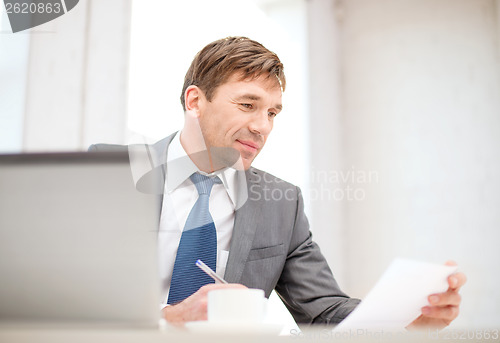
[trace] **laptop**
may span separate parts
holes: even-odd
[[[137,192],[132,177],[127,153],[81,153],[24,154],[0,155],[0,325],[62,325],[66,326],[152,328],[158,327],[159,311],[159,286],[157,252],[157,233],[159,218],[159,196]]]

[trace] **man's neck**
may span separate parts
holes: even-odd
[[[205,143],[203,139],[197,139],[189,135],[189,131],[183,129],[180,133],[180,142],[182,147],[191,160],[197,167],[201,171],[207,173],[211,173],[224,167],[217,168],[214,164],[212,156],[209,149]]]
[[[235,166],[240,158],[239,152],[235,148],[221,147],[212,147],[207,145],[203,139],[203,143],[197,142],[191,139],[189,135],[184,132],[184,129],[180,134],[180,141],[182,146],[186,153],[199,170],[209,174],[222,169]]]

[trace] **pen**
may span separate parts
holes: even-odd
[[[229,283],[222,278],[217,275],[212,269],[199,259],[196,261],[196,265],[201,269],[208,275],[216,281],[220,283],[227,284]]]

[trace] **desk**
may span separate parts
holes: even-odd
[[[60,330],[48,329],[0,329],[0,343],[115,343],[163,343],[168,342],[185,343],[273,343],[352,342],[373,342],[379,343],[383,342],[428,343],[441,341],[446,342],[500,342],[499,329],[489,330],[455,330],[443,331],[439,334],[434,330],[425,332],[392,334],[388,332],[354,332],[349,336],[338,337],[333,334],[330,329],[315,326],[300,333],[296,331],[289,336],[257,335],[246,334],[240,335],[220,333],[212,334],[191,333],[187,331],[177,330],[160,331],[146,330],[76,330],[64,329]]]

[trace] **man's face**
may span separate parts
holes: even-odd
[[[231,147],[239,151],[245,169],[248,169],[263,147],[273,127],[274,118],[282,109],[282,92],[277,80],[263,76],[250,80],[241,80],[236,73],[228,81],[217,88],[211,102],[201,95],[199,105],[199,121],[201,129],[207,148],[216,147]]]

